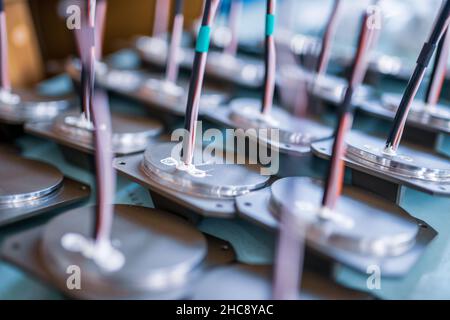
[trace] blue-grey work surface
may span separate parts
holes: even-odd
[[[440,233],[427,249],[420,261],[407,276],[401,279],[381,279],[381,289],[370,292],[375,296],[385,299],[408,299],[425,298],[450,299],[450,244],[449,240],[450,230],[450,199],[432,197],[413,190],[407,190],[403,207],[415,217],[425,221]],[[228,241],[233,245],[239,261],[252,264],[264,264],[272,261],[275,239],[273,235],[262,229],[245,221],[235,220],[205,219],[200,223],[199,227],[203,232],[208,233]],[[58,299],[63,298],[56,291],[43,285],[35,279],[9,264],[0,261],[0,299]],[[24,136],[17,141],[22,150],[23,156],[41,160],[52,164],[59,168],[64,174],[94,187],[94,177],[92,173],[69,164],[64,159],[58,147],[54,143],[28,136]],[[126,204],[134,204],[152,207],[152,202],[147,190],[119,176],[115,203]],[[345,267],[337,267],[335,276],[338,282],[344,285],[364,291],[368,291],[366,283],[369,275],[359,274]],[[70,80],[63,76],[46,83],[41,89],[45,91],[63,91],[70,88]],[[0,230],[0,242],[8,235],[36,223],[40,223],[47,218],[43,217]],[[386,132],[386,128],[380,127],[379,123],[363,120],[357,120],[356,126],[363,130],[371,132]],[[138,105],[120,100],[121,109],[139,113],[142,108]],[[92,203],[96,200],[94,194],[88,202]]]

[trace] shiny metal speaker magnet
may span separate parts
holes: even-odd
[[[264,65],[262,60],[238,55],[231,55],[221,52],[216,52],[212,51],[209,54],[206,66],[206,75],[217,80],[223,80],[243,87],[255,89],[262,87],[264,78]]]
[[[410,112],[408,116],[404,133],[404,140],[427,147],[435,147],[438,152],[441,140],[450,135],[450,107],[442,104],[434,106],[429,106],[419,100],[413,100]],[[389,121],[393,120],[397,111],[402,96],[399,94],[385,94],[379,99],[370,99],[366,101],[358,103],[357,107],[360,112],[380,119]]]
[[[347,79],[328,74],[319,76],[307,71],[302,70],[296,66],[286,65],[280,68],[277,80],[278,87],[282,96],[287,97],[286,102],[288,106],[295,107],[296,102],[295,99],[295,94],[299,89],[299,84],[304,83],[309,92],[312,96],[320,99],[329,105],[335,106],[339,106],[342,102],[347,85]],[[362,85],[355,92],[353,102],[356,106],[360,102],[376,96],[375,92],[370,86]]]
[[[171,214],[152,209],[125,205],[115,205],[116,216],[113,223],[112,244],[121,254],[124,261],[122,268],[108,269],[114,267],[114,261],[110,260],[107,266],[100,266],[84,256],[81,252],[82,247],[74,245],[76,239],[90,234],[95,207],[80,208],[57,217],[45,226],[39,226],[6,239],[2,246],[1,254],[4,259],[32,274],[44,282],[57,288],[68,297],[79,299],[170,299],[189,298],[192,288],[199,276],[203,276],[207,269],[229,263],[235,258],[232,250],[223,250],[224,241],[203,235],[187,222]],[[72,290],[68,283],[68,268],[75,265],[79,267],[82,286],[80,290]]]
[[[51,123],[30,123],[25,126],[26,132],[44,138],[49,139],[54,141],[62,147],[67,159],[73,163],[89,167],[91,160],[86,158],[86,155],[92,155],[94,151],[92,123],[86,121],[84,117],[76,112],[59,116]],[[123,155],[136,153],[144,151],[150,141],[160,134],[163,129],[162,124],[158,121],[150,119],[117,113],[112,113],[113,149],[114,154]]]
[[[324,210],[319,206],[323,190],[321,181],[306,178],[297,177],[281,179],[273,183],[271,187],[247,194],[236,199],[237,207],[241,217],[271,230],[277,230],[279,225],[278,217],[282,210],[287,210],[297,217],[298,223],[309,226],[306,232],[307,245],[315,252],[328,258],[332,261],[344,264],[361,272],[365,272],[368,266],[375,264],[381,267],[385,276],[397,277],[406,274],[423,253],[425,246],[435,237],[436,232],[429,227],[425,228],[419,226],[418,222],[409,216],[407,212],[399,207],[370,193],[359,190],[353,187],[344,187],[344,192],[335,211]],[[427,226],[421,221],[420,226]]]
[[[351,171],[352,184],[369,190],[397,204],[401,204],[403,193],[403,189],[408,187],[437,196],[450,196],[450,162],[445,158],[436,155],[434,151],[412,146],[401,146],[396,154],[389,154],[384,151],[385,142],[382,138],[373,137],[358,131],[352,131],[347,138],[347,153],[344,160],[346,165]],[[333,140],[328,140],[322,142],[314,143],[312,147],[315,155],[321,158],[330,159]]]
[[[152,143],[144,154],[118,158],[114,162],[115,169],[121,174],[149,189],[156,207],[166,209],[187,216],[195,218],[199,216],[227,218],[233,218],[236,212],[234,204],[236,197],[264,187],[268,181],[270,177],[261,175],[257,165],[231,164],[224,163],[221,155],[216,155],[205,162],[196,162],[196,159],[202,159],[202,149],[197,147],[194,154],[194,162],[195,168],[190,169],[182,168],[180,162],[170,154],[177,143]]]
[[[57,96],[43,96],[32,90],[19,90],[10,91],[0,90],[0,125],[1,139],[6,141],[14,139],[23,134],[25,123],[34,122],[50,121],[55,117],[64,112],[68,112],[74,105],[75,99],[73,95]]]
[[[141,103],[147,107],[150,111],[161,112],[170,115],[174,115],[179,117],[184,116],[186,107],[188,88],[189,83],[184,79],[180,79],[177,84],[166,80],[163,76],[140,69],[124,69],[115,67],[109,63],[98,62],[96,68],[96,82],[102,87],[108,90]],[[200,102],[200,115],[205,110],[214,108],[224,103],[229,100],[229,93],[217,87],[205,86]],[[80,77],[80,66],[78,60],[71,60],[66,67],[68,72],[73,79],[78,82]]]
[[[298,118],[278,106],[273,105],[270,115],[266,116],[262,115],[260,111],[260,101],[256,99],[240,98],[231,101],[229,105],[218,108],[210,112],[205,111],[205,118],[226,128],[233,129],[243,129],[235,132],[236,135],[244,135],[252,143],[257,143],[262,148],[268,148],[278,153],[280,157],[280,170],[277,175],[282,176],[296,175],[301,173],[305,173],[304,169],[309,168],[312,160],[311,143],[332,137],[333,129],[312,118]]]
[[[22,125],[26,122],[30,122],[49,121],[63,112],[67,112],[69,108],[73,106],[75,100],[73,96],[69,95],[59,97],[43,96],[34,91],[19,90],[17,91],[11,91],[0,90],[0,121],[9,124]]]
[[[57,169],[45,163],[36,160],[26,159],[10,153],[5,153],[0,156],[2,163],[0,167],[0,226],[6,225],[20,221],[61,207],[68,206],[88,199],[90,192],[89,187],[74,180],[64,177],[62,173]]]
[[[169,44],[167,40],[163,38],[142,36],[137,38],[134,44],[135,48],[143,61],[151,65],[154,65],[162,68],[166,66],[169,49]],[[179,49],[179,53],[178,60],[181,68],[191,70],[193,61],[195,53],[193,49],[187,47],[183,47]]]

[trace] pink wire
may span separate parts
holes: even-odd
[[[275,88],[276,64],[276,52],[274,35],[269,35],[271,36],[266,36],[266,44],[267,48],[266,57],[266,71],[264,88],[264,92],[262,104],[262,113],[266,115],[270,114],[273,105],[273,101]],[[276,0],[267,0],[267,14],[275,14],[276,8]]]
[[[1,36],[0,42],[1,50],[0,48],[1,58],[1,86],[3,90],[10,91],[11,89],[11,84],[9,75],[8,44],[7,26],[6,21],[6,16],[5,9],[0,14],[0,38]],[[3,10],[5,8],[3,3]]]
[[[229,17],[229,27],[231,35],[231,39],[229,44],[225,47],[224,52],[229,55],[234,56],[237,54],[239,41],[238,33],[239,25],[239,19],[241,15],[243,7],[242,0],[231,0],[231,7]]]
[[[170,8],[170,1],[168,0],[156,0],[155,12],[154,17],[153,31],[152,33],[153,37],[158,37],[167,32],[169,18]]]

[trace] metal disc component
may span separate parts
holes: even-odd
[[[144,103],[168,109],[177,113],[184,115],[186,106],[188,82],[181,80],[179,84],[175,84],[168,81],[163,77],[137,69],[119,69],[102,62],[98,62],[96,66],[96,80],[103,88],[120,93]],[[201,97],[200,113],[206,109],[217,107],[229,99],[228,94],[216,89],[205,87]],[[79,79],[79,73],[80,69],[79,60],[74,59],[67,64],[66,68],[70,75],[75,79]]]
[[[160,144],[151,144],[145,153],[142,168],[148,177],[156,181],[161,185],[176,191],[195,196],[211,198],[230,198],[245,194],[251,191],[264,187],[268,181],[269,177],[261,175],[257,170],[257,166],[226,163],[226,159],[220,155],[215,154],[207,159],[202,159],[204,155],[201,148],[197,148],[194,153],[194,167],[192,172],[181,167],[183,165],[179,158],[180,147],[178,143],[162,143]]]
[[[185,95],[185,90],[184,88],[162,78],[158,79],[149,79],[142,84],[141,90],[148,96],[150,100],[154,101],[156,104],[176,106],[180,104]]]
[[[167,61],[168,51],[169,49],[167,40],[162,38],[148,37],[139,37],[135,43],[136,48],[139,53],[144,61],[160,66],[165,66]],[[181,66],[184,68],[191,68],[194,58],[194,52],[192,49],[185,47],[179,49],[179,54],[178,58]]]
[[[375,203],[367,201],[372,195],[353,189],[351,193],[344,194],[340,199],[335,210],[331,211],[324,209],[320,205],[323,194],[323,185],[319,181],[308,178],[293,177],[279,180],[274,183],[271,188],[270,209],[274,216],[278,217],[282,212],[286,212],[297,217],[300,231],[302,225],[308,224],[306,233],[307,240],[316,245],[333,247],[364,255],[379,257],[399,256],[410,250],[415,244],[419,228],[411,218],[407,219],[399,216],[404,214],[403,210],[399,207],[381,199]],[[352,193],[360,193],[357,198]]]
[[[143,167],[143,154],[136,154],[123,157],[116,158],[113,163],[114,167],[118,173],[142,186],[150,191],[155,207],[172,212],[191,218],[200,216],[210,218],[218,218],[222,219],[235,217],[236,212],[235,203],[236,198],[228,197],[216,198],[218,197],[206,197],[204,194],[200,196],[193,196],[186,192],[180,192],[180,190],[175,189],[175,185],[167,187],[168,182],[164,181],[144,168]]]
[[[158,121],[141,117],[138,117],[115,113],[112,114],[113,147],[115,153],[126,154],[145,150],[150,140],[161,133],[163,129],[162,124]],[[93,129],[92,124],[83,119],[77,112],[72,114],[65,114],[56,118],[52,127],[53,131],[63,136],[68,140],[72,141],[79,144],[89,145],[93,145]]]
[[[402,145],[395,154],[386,152],[384,146],[384,141],[379,138],[370,136],[359,132],[352,131],[347,138],[347,144],[348,144],[346,157],[354,161],[377,170],[391,173],[397,175],[415,179],[437,182],[450,182],[450,161],[445,158],[437,156],[421,150]]]
[[[233,100],[228,107],[231,109],[230,116],[231,120],[236,124],[236,127],[247,129],[251,128],[262,129],[278,129],[280,133],[278,147],[283,144],[288,146],[292,145],[297,146],[308,146],[313,142],[327,138],[332,136],[333,131],[332,129],[313,120],[305,118],[298,118],[277,106],[273,106],[270,115],[266,116],[261,113],[260,101],[256,99],[251,99],[244,98]]]
[[[141,71],[133,69],[123,69],[112,66],[107,63],[100,61],[96,61],[95,69],[96,75],[96,81],[103,87],[109,90],[113,90],[125,93],[131,93],[139,89],[143,82],[145,81],[146,77]],[[66,65],[66,71],[72,78],[79,82],[80,78],[81,64],[79,59],[70,59]]]
[[[284,29],[279,28],[277,34],[277,43],[289,48],[295,55],[307,57],[313,55],[312,59],[317,58],[320,50],[322,39],[312,36],[298,33],[296,34]],[[404,80],[408,78],[412,72],[413,64],[406,63],[402,57],[374,52],[369,60],[368,71],[394,77]],[[338,54],[333,54],[332,60],[337,64],[343,67],[350,67],[353,61],[353,55],[347,54],[353,50],[349,47],[344,46],[338,51],[342,51]]]
[[[319,77],[314,74],[302,71],[297,68],[290,66],[285,66],[280,68],[279,81],[281,83],[298,83],[305,82],[310,88],[314,95],[321,98],[330,103],[336,104],[340,104],[343,98],[347,85],[347,79],[327,74]],[[373,89],[366,85],[361,85],[355,93],[354,98],[355,102],[363,101],[374,95]],[[284,90],[282,86],[280,90]]]
[[[345,91],[347,87],[347,81],[345,78],[341,78],[334,76],[328,75],[324,75],[312,80],[311,84],[313,93],[318,96],[326,100],[331,102],[340,103],[344,96]],[[354,99],[357,100],[363,100],[369,96],[370,96],[370,89],[366,86],[362,86],[355,92]]]
[[[82,290],[71,290],[70,295],[75,294],[81,298],[96,299],[119,299],[180,298],[184,296],[184,287],[192,279],[207,254],[207,243],[205,237],[197,230],[187,222],[173,215],[152,209],[125,205],[116,205],[112,233],[111,244],[123,257],[124,262],[121,267],[113,270],[106,268],[114,262],[109,260],[107,266],[100,265],[90,254],[83,251],[83,246],[72,246],[68,243],[68,239],[77,237],[91,242],[93,217],[95,213],[95,207],[86,207],[73,210],[52,220],[46,227],[41,238],[40,250],[41,258],[51,277],[54,284],[64,291],[68,291],[67,284],[68,275],[67,271],[70,266],[77,266],[80,271]]]
[[[0,93],[0,118],[9,122],[18,123],[42,121],[50,120],[52,119],[61,113],[68,110],[72,105],[73,101],[72,97],[66,96],[61,97],[41,96],[34,91],[16,90],[11,92],[2,90]]]
[[[412,72],[413,66],[405,64],[401,57],[383,54],[378,55],[374,55],[369,64],[369,71],[378,73],[402,79],[407,79]]]
[[[374,52],[373,56],[369,59],[368,71],[374,73],[392,77],[398,79],[403,80],[407,80],[413,71],[414,64],[404,60],[402,57],[392,55],[388,55]],[[348,55],[346,56],[337,57],[336,62],[345,67],[350,67],[353,61],[353,56]]]
[[[410,216],[406,211],[392,205],[370,191],[362,191],[361,187],[344,186],[343,191],[344,195],[367,205],[381,208],[385,207],[387,212],[393,212],[403,218],[407,222],[412,221],[420,226],[414,246],[403,254],[399,256],[377,256],[361,254],[361,251],[349,251],[346,246],[338,246],[330,242],[323,244],[311,241],[307,241],[307,245],[311,254],[320,256],[350,267],[362,273],[366,273],[368,266],[378,265],[383,271],[383,275],[387,277],[401,277],[407,274],[416,263],[420,259],[429,243],[436,237],[437,233],[431,226],[422,221],[417,221]],[[270,205],[271,196],[271,188],[269,187],[248,194],[240,197],[236,198],[236,206],[240,217],[258,225],[268,230],[275,232],[279,229],[280,224],[273,210]],[[367,215],[366,219],[370,220],[373,216]]]
[[[210,52],[208,58],[206,66],[206,74],[224,80],[241,85],[254,88],[261,87],[263,83],[264,73],[264,66],[262,61],[245,57],[229,55],[221,52]]]
[[[187,92],[188,83],[175,84],[167,81],[162,78],[152,78],[144,82],[139,90],[140,99],[153,104],[177,111],[184,114],[186,110]],[[219,106],[227,100],[227,95],[217,90],[205,88],[200,99],[200,109],[201,111]]]
[[[33,205],[46,200],[51,196],[62,186],[64,177],[60,171],[54,167],[42,162],[23,158],[9,153],[5,153],[0,156],[2,163],[0,167],[0,208],[13,208]]]
[[[419,121],[423,119],[426,121],[428,117],[430,122],[438,123],[443,126],[450,126],[450,107],[440,104],[433,106],[429,106],[425,104],[422,100],[414,100],[411,106],[409,117],[415,119]],[[403,95],[397,94],[384,94],[382,97],[382,106],[393,112],[397,112],[398,107],[400,104]]]
[[[116,90],[120,92],[131,93],[139,89],[142,84],[145,80],[145,75],[140,72],[136,70],[126,70],[110,68],[105,66],[103,71],[97,71],[97,80],[100,85],[108,89]]]

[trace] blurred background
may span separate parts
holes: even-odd
[[[11,75],[14,86],[26,86],[62,71],[63,60],[76,52],[73,36],[66,26],[60,0],[6,0],[7,21],[9,30]],[[401,58],[404,64],[412,65],[432,23],[433,18],[440,6],[441,0],[385,0],[381,2],[383,10],[383,26],[377,50],[384,54]],[[105,54],[127,47],[135,36],[152,33],[153,17],[155,8],[155,0],[109,0],[104,46]],[[332,4],[332,0],[280,0],[278,8],[278,24],[290,28],[304,35],[320,36],[327,16]],[[357,29],[360,14],[368,4],[370,0],[344,0],[343,18],[340,21],[335,43],[333,48],[334,54],[343,55],[351,51],[356,40]],[[243,42],[260,41],[264,26],[263,20],[265,7],[263,0],[244,0],[245,4],[240,30]],[[201,14],[203,0],[188,0],[185,6],[185,28],[192,28],[194,20]],[[219,17],[218,24],[225,23],[225,19]],[[229,0],[225,0],[223,4],[225,8]]]

